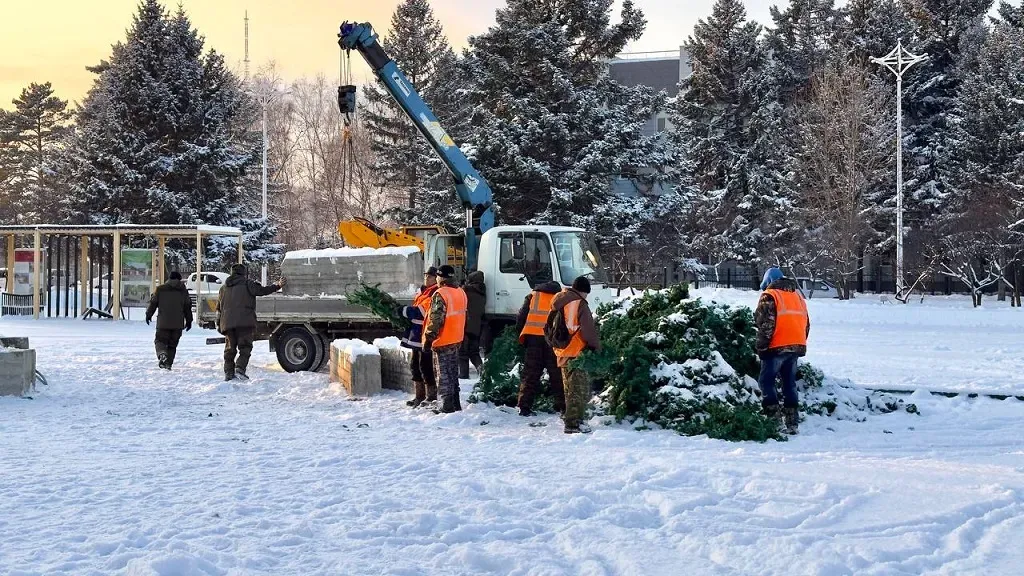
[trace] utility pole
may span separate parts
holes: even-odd
[[[903,167],[902,156],[902,78],[904,73],[915,64],[927,59],[927,55],[914,55],[903,47],[901,41],[898,41],[896,47],[885,56],[871,59],[872,62],[883,66],[892,72],[896,76],[897,96],[896,101],[897,111],[896,115],[897,129],[897,154],[896,158],[897,170],[896,196],[897,206],[896,240],[897,250],[896,279],[896,297],[902,297],[905,289],[904,269],[903,224],[903,182],[902,171]]]
[[[262,217],[265,222],[268,217],[267,182],[267,154],[268,150],[267,131],[267,108],[269,101],[269,93],[265,92],[260,98],[262,106]],[[266,287],[268,280],[268,269],[266,263],[263,263],[261,271],[261,283]]]

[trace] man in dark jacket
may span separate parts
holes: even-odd
[[[565,412],[565,400],[562,375],[553,350],[544,338],[544,325],[552,307],[553,298],[561,291],[561,284],[553,281],[539,285],[526,297],[517,317],[516,331],[519,335],[519,339],[525,348],[525,359],[522,373],[517,405],[521,416],[529,416],[533,414],[532,410],[534,401],[539,389],[541,378],[546,369],[548,375],[550,390],[554,399],[554,407],[557,412]]]
[[[257,325],[256,310],[256,298],[275,293],[285,286],[285,282],[283,278],[275,285],[264,287],[260,283],[247,279],[247,268],[242,264],[237,264],[232,267],[232,273],[220,289],[218,303],[218,328],[220,333],[225,336],[224,369],[226,382],[237,378],[248,379],[246,372],[252,349]]]
[[[779,268],[771,268],[766,272],[762,285],[763,292],[754,315],[757,332],[755,349],[761,360],[761,370],[759,378],[759,386],[762,392],[762,406],[765,414],[774,419],[780,418],[778,395],[776,389],[776,378],[781,375],[783,383],[783,413],[787,434],[797,434],[799,421],[798,400],[796,385],[798,358],[806,355],[810,324],[806,304],[794,280],[786,278]]]
[[[599,333],[587,300],[591,289],[589,279],[583,275],[574,280],[571,288],[562,291],[552,299],[552,310],[561,310],[571,339],[568,348],[554,350],[558,360],[558,365],[562,370],[566,405],[563,419],[565,434],[586,433],[590,431],[589,427],[584,423],[587,405],[592,395],[588,374],[581,368],[570,368],[570,362],[585,350],[599,351],[601,347]]]
[[[182,335],[182,330],[190,330],[193,320],[191,301],[186,287],[179,272],[171,272],[169,281],[157,287],[152,296],[146,312],[146,323],[150,324],[154,314],[158,312],[155,342],[155,348],[159,363],[161,369],[171,370],[176,354],[176,349]]]
[[[469,365],[472,364],[478,373],[481,371],[483,362],[480,353],[480,337],[486,301],[486,289],[483,271],[475,271],[469,274],[463,289],[467,296],[468,306],[464,340],[459,359],[459,373],[461,379],[469,379]]]

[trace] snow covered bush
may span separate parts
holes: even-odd
[[[604,389],[594,403],[598,415],[606,415],[642,426],[654,425],[688,435],[706,434],[717,439],[762,441],[781,437],[778,426],[761,414],[759,389],[755,379],[760,366],[754,348],[756,332],[751,309],[689,299],[687,286],[681,285],[603,306],[597,311],[604,350],[600,353],[585,353],[577,361]],[[799,370],[799,384],[803,412],[859,420],[867,413],[917,409],[890,395],[860,391],[825,377],[822,372],[804,363]]]

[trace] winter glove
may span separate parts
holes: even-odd
[[[150,325],[152,320],[151,317],[146,317],[146,319],[145,321],[147,325]]]
[[[192,325],[191,323],[187,323],[185,327],[186,332],[191,330]]]
[[[278,281],[277,285],[282,289],[286,286],[287,282],[286,278],[285,277],[281,277]]]

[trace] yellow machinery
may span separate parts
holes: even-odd
[[[425,251],[426,242],[431,236],[449,234],[443,226],[401,226],[396,230],[383,228],[365,219],[356,217],[350,220],[340,222],[337,230],[347,246],[355,248],[376,248],[410,246],[418,247],[421,251]],[[449,261],[454,267],[463,264],[463,251],[454,247],[449,247]]]

